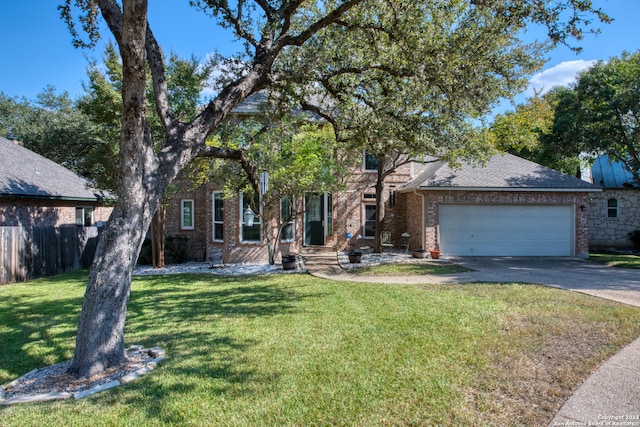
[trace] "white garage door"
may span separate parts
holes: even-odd
[[[444,204],[439,206],[440,244],[443,254],[462,256],[573,256],[574,218],[571,205],[553,205],[543,206],[521,205],[450,205]]]

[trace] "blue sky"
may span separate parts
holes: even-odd
[[[33,98],[47,85],[52,85],[59,91],[67,91],[74,98],[82,93],[82,82],[86,80],[87,58],[100,59],[103,49],[81,50],[72,47],[71,38],[65,25],[59,17],[57,6],[61,0],[0,0],[0,91],[9,96]],[[594,0],[595,6],[603,8],[615,21],[610,25],[599,24],[603,33],[597,36],[587,34],[581,44],[584,52],[577,54],[564,47],[557,48],[549,55],[549,61],[542,72],[531,77],[532,87],[548,89],[558,84],[567,84],[572,81],[577,71],[589,66],[592,62],[618,56],[624,51],[634,52],[640,49],[640,0]],[[193,56],[202,59],[215,50],[223,53],[234,51],[237,46],[229,35],[220,30],[203,14],[188,6],[188,0],[149,0],[150,22],[154,33],[166,52],[173,51],[182,56]]]

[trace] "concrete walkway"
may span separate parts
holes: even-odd
[[[504,257],[488,258],[484,257],[450,258],[446,260],[474,271],[440,276],[423,275],[419,276],[385,277],[358,276],[350,274],[341,267],[336,252],[305,253],[305,267],[310,274],[327,279],[374,283],[421,284],[489,282],[540,284],[583,293],[635,306],[640,307],[640,271],[605,266],[583,260],[570,258],[516,258]],[[574,393],[559,410],[549,426],[623,425],[640,427],[640,337],[601,365]]]

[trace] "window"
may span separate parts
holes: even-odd
[[[76,207],[75,216],[75,224],[79,226],[89,227],[93,225],[93,219],[94,207]]]
[[[181,228],[187,230],[194,230],[194,201],[190,199],[181,200]]]
[[[376,205],[366,204],[364,206],[365,221],[364,219],[364,232],[363,234],[364,238],[375,238],[376,213]]]
[[[280,200],[280,209],[281,233],[281,241],[291,242],[290,241],[295,241],[294,201],[293,197],[282,197]]]
[[[607,217],[610,218],[618,218],[619,212],[618,200],[616,199],[608,199],[607,206]]]
[[[223,192],[213,192],[213,241],[223,241],[223,233],[224,225],[223,214],[224,210],[223,203]]]
[[[378,161],[376,157],[371,153],[367,151],[365,151],[364,156],[364,169],[367,171],[376,171],[377,173],[378,167]]]
[[[396,196],[397,194],[395,190],[390,190],[389,197],[389,205],[392,209],[393,208],[396,206]]]
[[[259,214],[260,206],[258,194],[251,198],[245,198],[241,192],[240,197],[240,205],[241,241],[246,242],[261,242],[261,218]],[[244,213],[249,206],[255,215],[253,225],[251,226],[245,224]]]

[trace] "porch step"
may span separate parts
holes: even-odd
[[[335,250],[326,250],[322,251],[314,249],[315,250],[305,250],[302,251],[301,255],[303,259],[306,270],[312,275],[320,277],[331,277],[343,274],[345,274],[344,270],[340,267]]]

